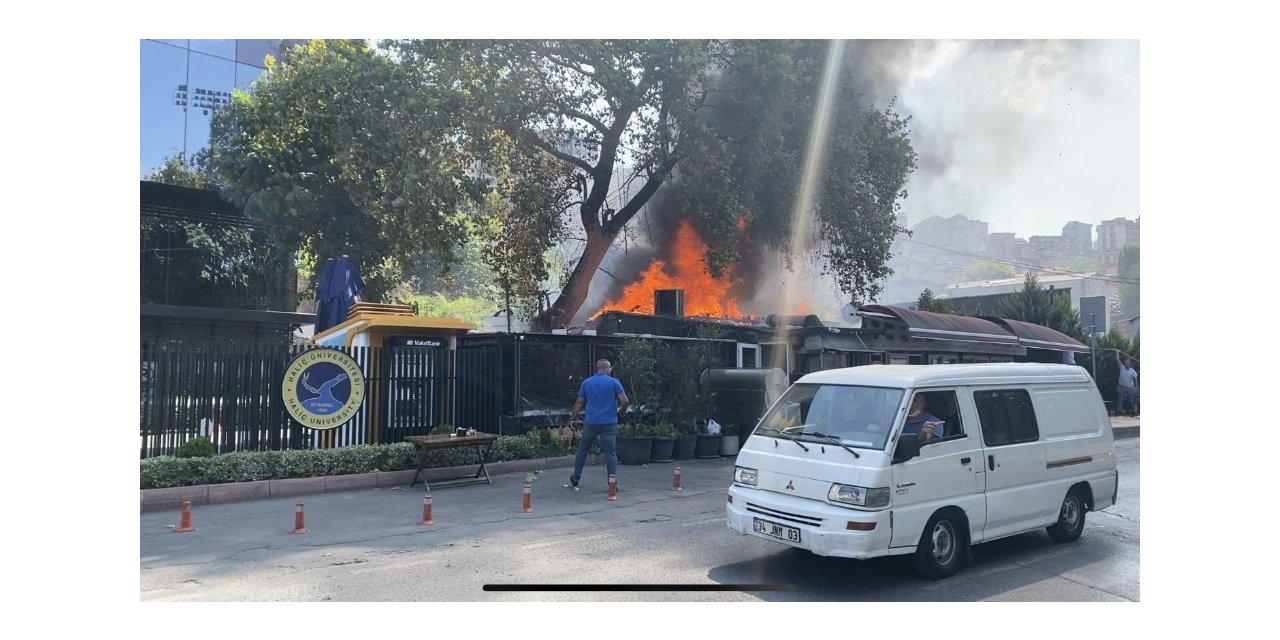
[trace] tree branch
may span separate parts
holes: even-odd
[[[524,132],[523,137],[536,146],[546,152],[555,157],[571,164],[581,169],[594,176],[596,168],[577,156],[563,152],[552,145],[534,135]]]
[[[624,227],[629,221],[651,197],[666,179],[678,161],[677,155],[673,154],[666,159],[653,173],[645,184],[635,196],[619,211],[615,214],[606,226],[606,232],[615,232]]]

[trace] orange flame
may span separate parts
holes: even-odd
[[[653,314],[654,310],[654,290],[684,289],[684,311],[686,316],[704,316],[724,318],[739,318],[743,316],[737,301],[727,292],[736,283],[732,272],[719,279],[712,278],[706,269],[703,259],[707,247],[687,220],[680,220],[670,263],[655,258],[636,282],[626,286],[619,298],[604,305],[593,317],[597,317],[607,311],[618,311]]]

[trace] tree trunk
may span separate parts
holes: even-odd
[[[546,311],[534,318],[531,328],[535,331],[545,332],[554,329],[567,328],[587,297],[590,283],[616,237],[619,230],[606,230],[598,228],[587,232],[587,242],[583,254],[575,266],[554,304]]]

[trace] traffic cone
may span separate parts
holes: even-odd
[[[683,491],[683,487],[681,485],[681,471],[679,467],[675,467],[674,471],[672,491]]]
[[[523,502],[521,512],[525,513],[529,513],[533,511],[531,504],[531,484],[526,482],[523,486]]]
[[[432,517],[432,500],[431,495],[428,491],[424,496],[423,511],[423,519],[419,522],[419,526],[430,526],[435,524],[435,523]]]
[[[607,501],[617,501],[617,496],[616,475],[609,475],[608,480],[608,494]]]
[[[196,529],[191,526],[191,518],[190,501],[185,499],[182,503],[180,524],[175,530],[175,532],[187,532],[196,531]]]
[[[304,520],[303,500],[298,500],[296,503],[295,520],[295,526],[292,532],[294,534],[304,534],[309,532],[309,529],[305,527]]]

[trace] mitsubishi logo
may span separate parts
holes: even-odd
[[[786,490],[789,490],[794,491],[795,489],[792,481],[790,479],[785,487]]]

